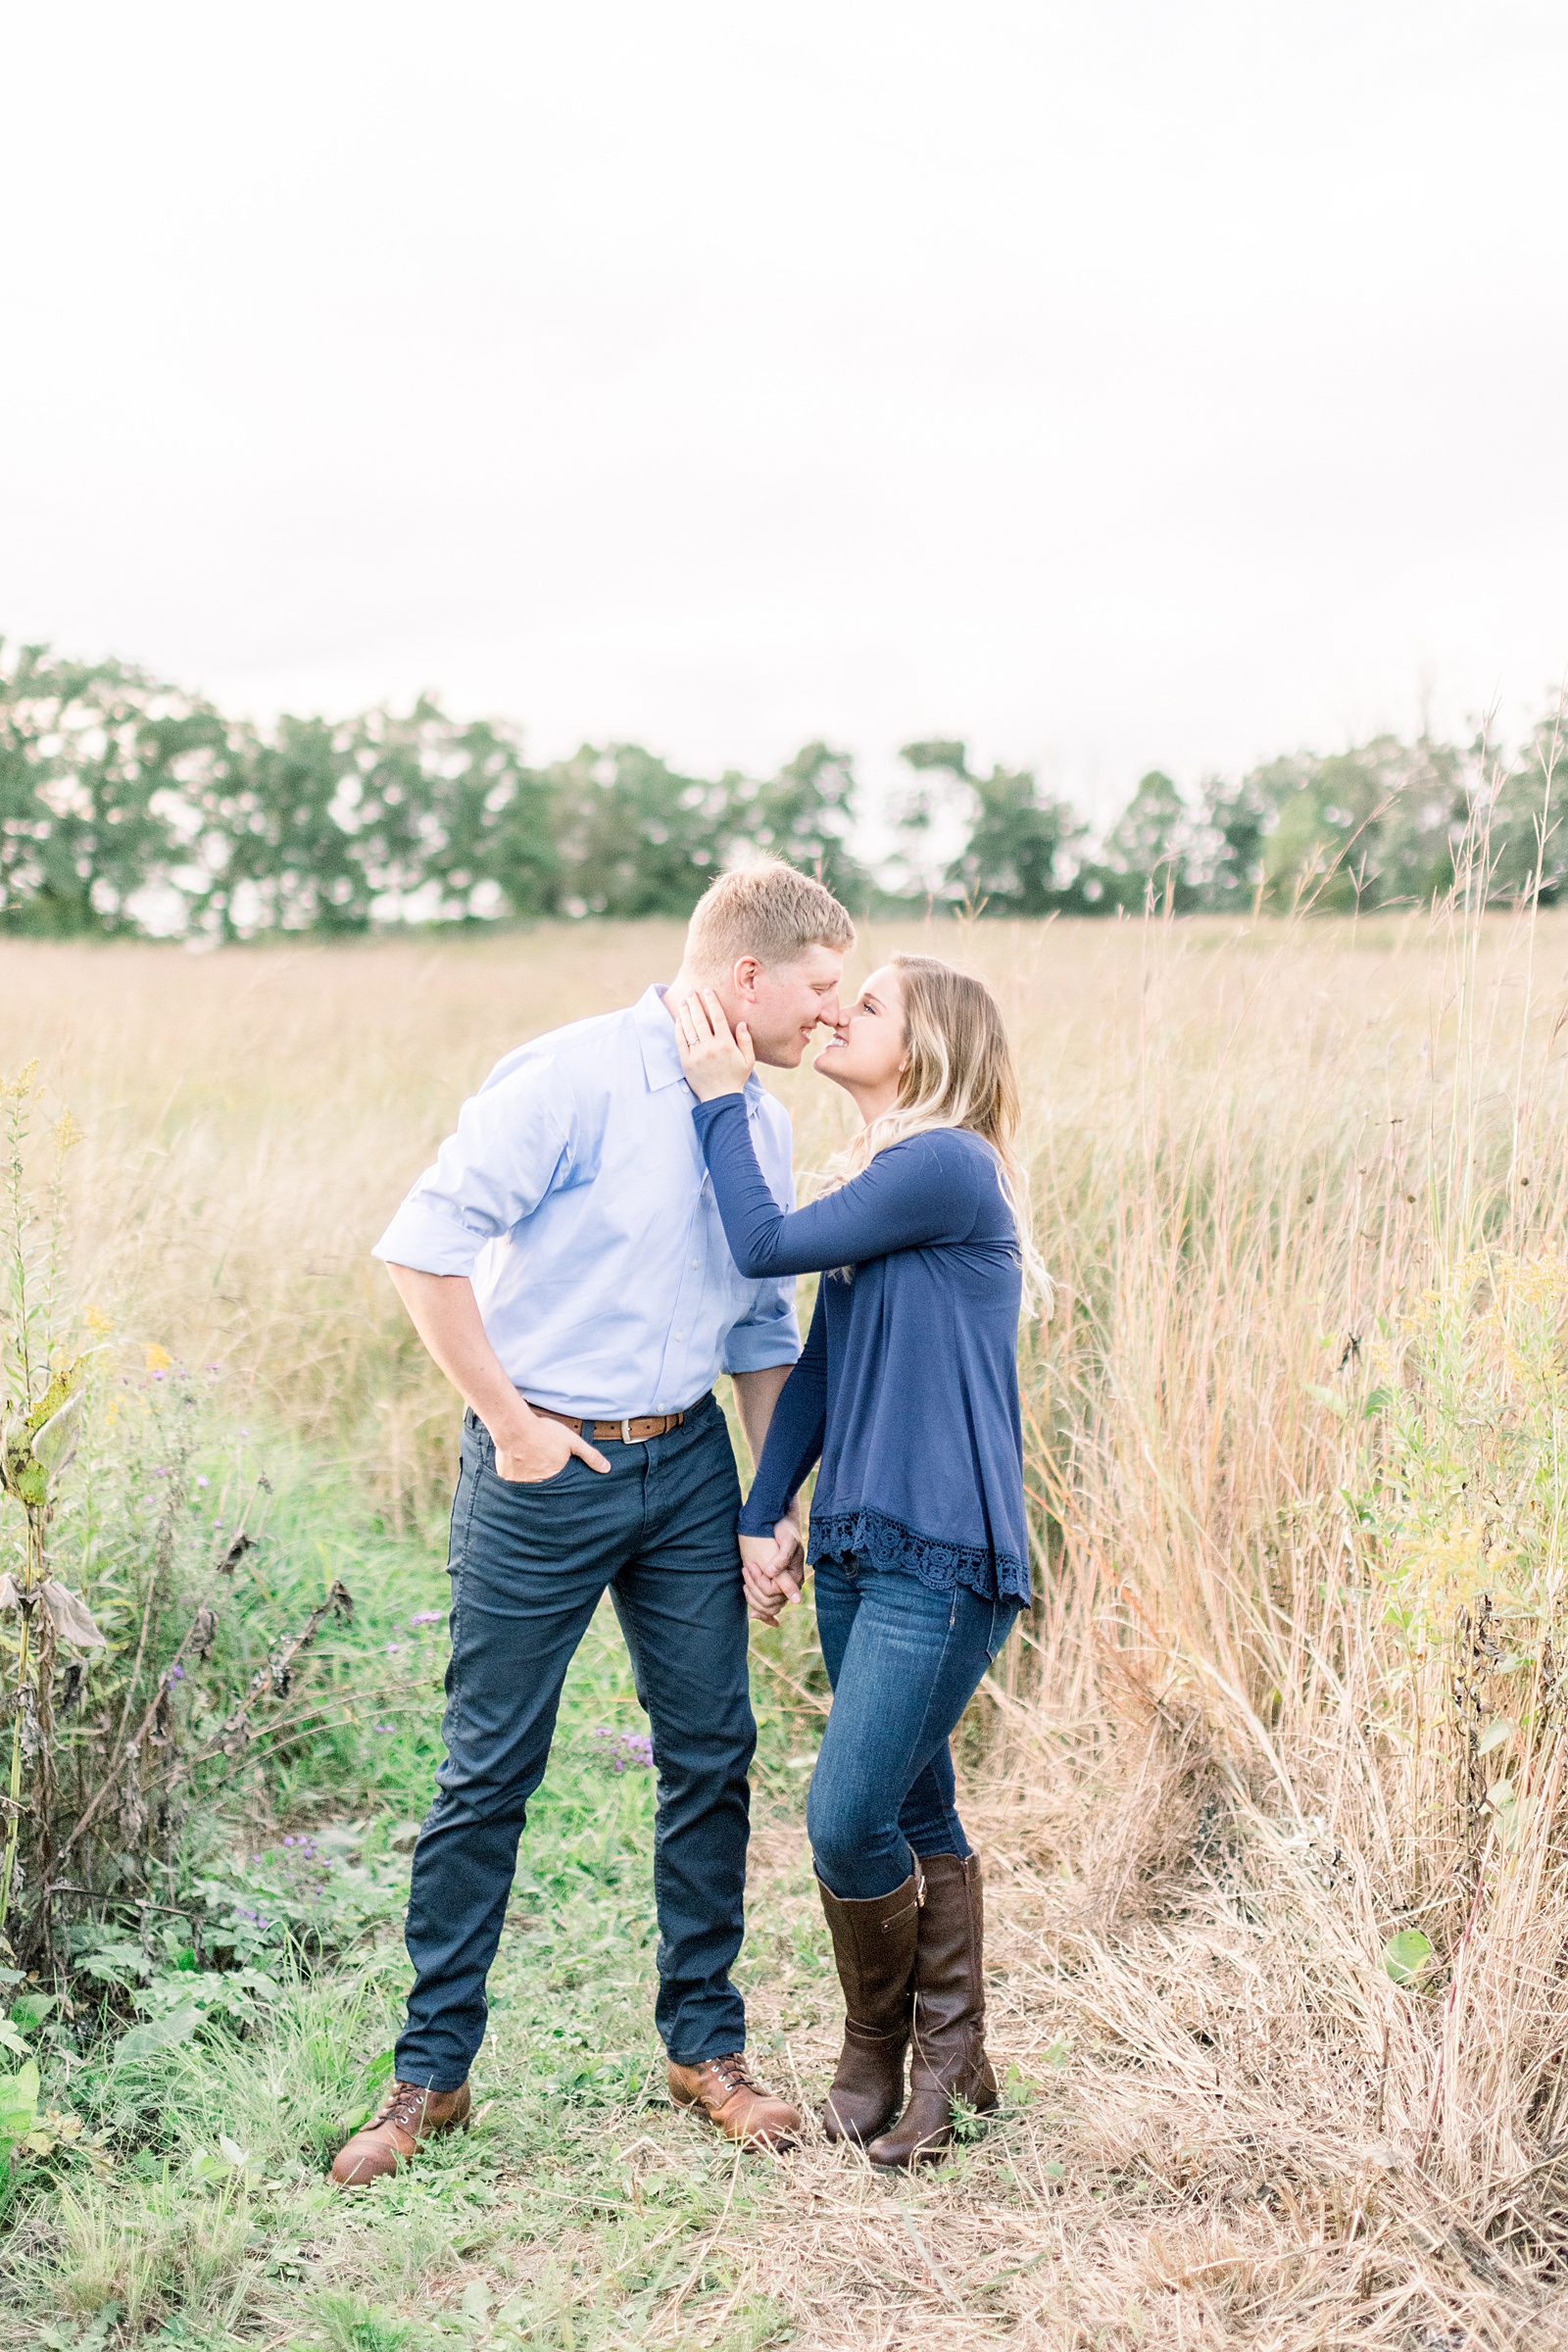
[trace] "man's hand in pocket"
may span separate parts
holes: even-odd
[[[537,1484],[560,1473],[574,1455],[598,1472],[607,1474],[611,1464],[593,1446],[564,1423],[522,1408],[521,1416],[503,1430],[492,1431],[498,1475],[505,1483]]]

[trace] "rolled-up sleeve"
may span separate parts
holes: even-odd
[[[733,1374],[794,1364],[802,1351],[794,1301],[795,1282],[789,1278],[757,1283],[755,1304],[743,1320],[732,1327],[725,1346],[723,1370]]]
[[[380,1259],[437,1275],[468,1275],[487,1245],[527,1216],[562,1178],[569,1161],[569,1127],[563,1084],[548,1055],[528,1058],[464,1103],[456,1133],[442,1145],[436,1163],[417,1180],[371,1253]]]

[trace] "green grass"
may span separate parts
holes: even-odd
[[[323,1640],[313,1676],[340,1695],[343,1719],[237,1779],[228,1819],[193,1818],[170,1884],[154,1987],[193,1984],[182,1896],[231,1848],[283,1854],[282,1837],[313,1834],[367,1899],[330,1915],[353,1948],[314,1971],[271,1946],[260,1956],[279,1988],[254,2028],[211,2027],[168,2048],[89,2034],[89,2019],[55,2017],[32,2034],[44,2077],[42,2101],[77,2132],[21,2172],[0,2268],[0,2344],[73,2348],[153,2342],[384,2347],[471,2342],[591,2346],[655,2335],[673,2344],[717,2313],[725,2352],[781,2339],[779,2308],[735,2293],[737,2273],[713,2239],[740,2227],[771,2166],[749,2164],[666,2105],[662,2051],[654,2033],[653,1773],[609,1770],[593,1733],[644,1728],[624,1648],[608,1605],[596,1620],[569,1676],[548,1778],[532,1809],[491,1993],[492,2027],[474,2071],[475,2125],[398,2179],[345,2198],[324,2182],[325,2165],[384,2081],[409,1975],[400,1933],[408,1852],[436,1766],[445,1622],[416,1628],[408,1621],[445,1603],[444,1528],[393,1538],[329,1474],[274,1458],[266,1541],[241,1568],[267,1620],[313,1602],[337,1576],[356,1595],[353,1625]],[[765,1642],[788,1680],[758,1674],[763,1805],[800,1813],[812,1716],[788,1687],[811,1682],[807,1612]],[[812,2011],[827,1960],[819,1932],[764,1925],[749,1941],[742,1982],[773,1982],[786,1995],[784,2022]],[[395,1700],[361,1693],[404,1683]]]

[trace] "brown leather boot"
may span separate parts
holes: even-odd
[[[836,1897],[818,1877],[818,1891],[833,1942],[835,1960],[846,2006],[845,2035],[837,2068],[821,2116],[827,2139],[863,2144],[882,2132],[899,2111],[904,2096],[906,2057],[913,2004],[913,1974],[923,1885],[916,1863],[906,1883],[885,1897],[855,1900]]]
[[[734,2053],[687,2067],[670,2062],[666,2073],[672,2103],[705,2114],[726,2136],[744,2148],[786,2152],[796,2146],[802,2119],[795,2109],[758,2086],[742,2054]]]
[[[333,2161],[329,2178],[338,2186],[362,2185],[372,2180],[396,2172],[400,2163],[412,2158],[422,2139],[460,2127],[466,2130],[471,2096],[466,2082],[451,2092],[436,2092],[415,2084],[395,2081],[375,2117],[352,2135]]]
[[[927,1896],[920,1912],[914,1975],[913,2053],[908,2105],[896,2127],[871,2142],[866,2151],[873,2166],[892,2168],[939,2158],[953,2138],[952,2100],[956,2097],[983,2113],[997,2105],[999,2085],[984,2049],[983,1909],[979,1856],[947,1853],[923,1858]]]

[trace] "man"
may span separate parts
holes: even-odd
[[[422,2138],[467,2118],[469,2069],[486,2026],[485,1981],[499,1941],[528,1799],[543,1779],[563,1680],[604,1592],[611,1592],[651,1726],[659,1786],[653,1877],[661,1933],[656,2022],[668,2053],[670,2093],[745,2146],[789,2146],[800,2117],[757,2086],[746,2066],[744,2006],[728,1975],[741,1943],[751,1759],[756,1738],[747,1675],[747,1620],[736,1535],[739,1479],[712,1379],[727,1369],[755,1463],[800,1344],[791,1283],[743,1280],[730,1255],[708,1180],[675,1042],[672,1008],[695,987],[713,986],[731,1021],[747,1021],[760,1062],[796,1067],[817,1025],[834,1026],[852,921],[824,887],[775,861],[717,879],[693,914],[680,975],[630,1008],[547,1034],[502,1059],[376,1247],[426,1348],[466,1402],[451,1540],[452,1640],[438,1793],[416,1846],[406,1940],[416,1974],[389,2099],[337,2155],[331,2178],[348,2186],[395,2170]],[[747,1090],[760,1161],[781,1205],[793,1205],[788,1116],[753,1078]],[[798,1528],[779,1526],[780,1561],[798,1557]]]

